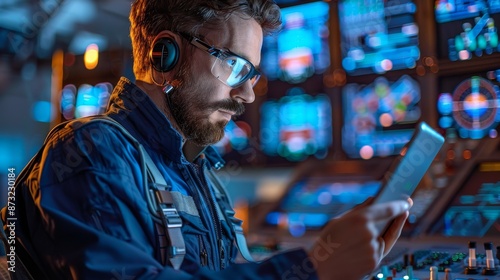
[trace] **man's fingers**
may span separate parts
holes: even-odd
[[[408,196],[407,201],[409,203],[410,209],[413,205],[413,200],[409,197]]]
[[[391,202],[383,203],[380,204],[372,205],[366,208],[368,218],[374,221],[378,221],[389,220],[394,218],[404,213],[409,210],[410,206],[409,201],[395,201]]]
[[[409,213],[408,211],[407,211],[402,214],[398,216],[390,226],[385,233],[382,238],[383,238],[385,242],[385,246],[384,257],[390,251],[400,235],[405,222],[408,217]]]

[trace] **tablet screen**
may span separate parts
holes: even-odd
[[[402,152],[385,175],[383,179],[382,187],[376,197],[373,203],[380,203],[398,200],[405,200],[412,195],[421,180],[428,169],[444,143],[444,138],[437,132],[424,122],[420,122],[414,135],[407,146]],[[382,224],[376,227],[382,232],[386,225]]]

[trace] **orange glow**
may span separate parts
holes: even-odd
[[[234,204],[235,217],[243,221],[242,226],[244,232],[248,232],[249,218],[249,209],[248,202],[244,200],[239,200]]]
[[[265,76],[261,76],[257,83],[254,87],[253,89],[256,96],[264,96],[267,94],[268,90],[268,80]]]
[[[56,50],[52,57],[52,66],[51,89],[51,104],[59,104],[61,97],[60,93],[61,93],[63,81],[64,52],[61,50]],[[50,123],[51,128],[60,123],[61,122],[61,118],[60,114],[56,114],[56,117],[52,120],[51,125]]]
[[[446,154],[447,155],[447,159],[451,160],[455,159],[455,151],[453,150],[448,150]]]
[[[439,68],[437,64],[433,64],[435,65],[430,66],[430,69],[432,73],[437,73],[439,70]]]
[[[400,153],[401,156],[405,156],[405,155],[407,151],[407,147],[405,147],[407,146],[403,147]]]
[[[467,160],[471,159],[472,155],[471,151],[469,150],[464,150],[463,153],[463,158]]]
[[[421,65],[418,65],[416,69],[417,75],[422,76],[424,76],[426,72],[425,68]]]
[[[346,72],[341,69],[336,69],[333,74],[336,85],[342,86],[343,85],[346,83]]]
[[[435,65],[434,64],[434,61],[432,57],[426,57],[424,60],[425,65],[430,67],[431,66]]]
[[[335,80],[334,79],[333,74],[325,74],[323,78],[323,84],[327,87],[332,87],[336,86]]]
[[[85,66],[88,70],[92,70],[93,69],[97,66],[99,58],[99,50],[97,45],[95,44],[90,44],[86,49],[84,56],[84,62]]]

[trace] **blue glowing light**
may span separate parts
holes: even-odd
[[[53,120],[55,116],[55,111],[53,107],[52,109],[52,104],[48,101],[39,101],[34,103],[33,108],[33,117],[36,121],[41,122],[49,123]]]

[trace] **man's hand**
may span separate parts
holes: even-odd
[[[338,280],[359,280],[373,271],[392,248],[399,237],[403,226],[408,216],[408,210],[411,206],[412,200],[407,201],[396,201],[387,203],[371,205],[364,203],[341,216],[331,220],[324,228],[319,238],[309,252],[309,257],[316,267],[318,275],[321,280],[327,279]],[[381,222],[389,223],[393,218],[394,221],[382,237],[375,224]]]

